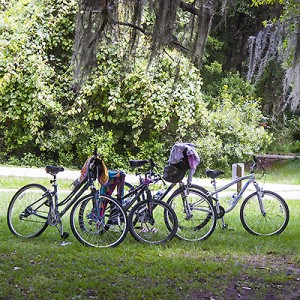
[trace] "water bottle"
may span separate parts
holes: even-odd
[[[161,191],[159,191],[154,195],[153,200],[155,201],[160,199],[163,194],[163,192]]]
[[[237,193],[234,193],[231,197],[229,201],[228,200],[228,205],[230,205],[231,206],[235,201],[237,197]]]
[[[124,199],[122,205],[124,207],[129,203],[130,203],[133,197],[128,197]]]

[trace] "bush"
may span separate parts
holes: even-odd
[[[61,1],[48,0],[41,2],[33,2],[26,0],[12,1],[9,7],[0,12],[0,47],[1,51],[0,70],[0,151],[5,157],[14,156],[20,158],[20,163],[29,164],[53,161],[59,164],[81,167],[87,157],[92,154],[94,147],[101,153],[110,168],[127,168],[129,158],[152,158],[162,166],[166,163],[172,145],[177,141],[194,142],[198,147],[203,163],[208,166],[220,164],[225,165],[263,150],[269,141],[269,137],[259,125],[260,114],[259,101],[254,98],[251,86],[237,74],[230,74],[218,85],[212,87],[211,94],[206,88],[206,95],[202,95],[202,78],[199,72],[188,59],[174,50],[168,49],[149,64],[150,52],[146,46],[150,41],[142,38],[136,52],[141,54],[133,59],[128,56],[124,47],[127,32],[121,30],[120,38],[112,43],[110,37],[98,47],[97,66],[78,94],[73,92],[72,71],[69,64],[71,60],[76,6],[74,1]],[[208,71],[212,72],[221,72],[220,65],[215,62]]]

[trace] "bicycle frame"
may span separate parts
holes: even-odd
[[[158,181],[159,180],[148,179],[150,178],[140,179],[140,184],[131,191],[122,197],[120,197],[120,200],[123,201],[126,199],[129,199],[132,195],[136,195],[127,203],[126,203],[124,207],[123,207],[126,212],[141,195],[145,201],[144,192],[146,192],[148,198],[149,196],[150,191],[148,188],[151,183],[154,183]],[[176,184],[171,184],[159,198],[160,200],[164,198],[175,185]]]
[[[256,180],[254,173],[250,173],[252,174],[247,175],[237,178],[231,182],[217,189],[216,184],[216,179],[212,180],[213,186],[214,186],[214,190],[213,192],[209,192],[208,196],[212,199],[214,199],[217,203],[219,202],[219,198],[218,193],[223,191],[236,184],[245,180],[247,180],[248,181],[244,184],[229,208],[224,212],[227,213],[233,210],[236,206],[239,201],[242,197],[244,193],[251,183],[253,183],[258,194],[259,201],[262,212],[263,212],[263,210],[261,198],[261,194],[260,192],[261,190]]]
[[[59,212],[59,216],[62,217],[70,208],[83,194],[91,185],[92,187],[92,183],[90,179],[84,181],[75,187],[73,191],[64,199],[60,202],[59,203],[58,194],[58,185],[56,181],[55,177],[53,181],[51,181],[53,187],[53,191],[49,191],[49,194],[54,201],[52,201],[51,208],[53,209],[57,209],[61,206],[66,205],[63,210]]]

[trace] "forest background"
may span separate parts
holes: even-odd
[[[0,162],[16,164],[42,166],[46,163],[56,163],[66,166],[81,167],[96,145],[109,167],[126,169],[130,158],[153,159],[162,165],[166,163],[172,145],[178,141],[194,143],[205,167],[228,166],[233,162],[250,160],[251,156],[267,152],[300,153],[299,111],[300,93],[300,3],[296,1],[268,0],[118,0],[113,1],[101,0],[0,0]]]

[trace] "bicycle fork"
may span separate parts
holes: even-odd
[[[257,194],[258,201],[261,213],[265,218],[266,215],[267,214],[263,204],[262,198],[263,196],[263,190],[261,189],[256,181],[253,182],[253,183],[255,187]]]
[[[185,214],[186,214],[185,220],[188,220],[192,218],[193,217],[192,210],[187,200],[188,192],[187,187],[185,186],[183,186],[183,190],[181,194],[182,198],[183,205]]]

